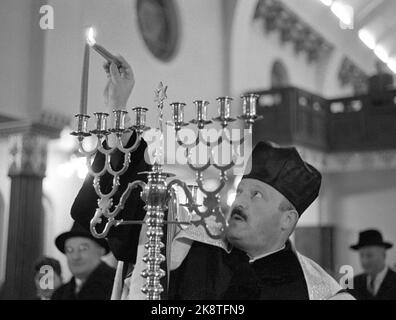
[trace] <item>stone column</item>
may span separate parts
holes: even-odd
[[[42,182],[45,175],[47,154],[47,144],[49,138],[37,132],[29,131],[21,133],[13,134],[9,136],[11,162],[10,160],[9,176],[11,180],[8,235],[5,284],[2,293],[2,299],[32,299],[35,297],[34,274],[34,262],[43,254],[43,233]]]

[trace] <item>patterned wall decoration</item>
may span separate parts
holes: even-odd
[[[392,170],[396,169],[396,150],[365,151],[357,152],[343,152],[331,153],[323,152],[302,146],[296,146],[296,147],[304,160],[312,164],[322,172],[326,173],[349,172],[353,172],[383,170]]]
[[[296,54],[305,53],[309,63],[314,63],[320,61],[323,57],[327,57],[333,51],[334,46],[321,35],[299,17],[278,0],[259,0],[255,12],[253,20],[261,19],[263,22],[264,31],[268,33],[275,32],[279,33],[279,36],[282,43],[292,42]]]
[[[348,57],[344,57],[341,63],[340,68],[338,74],[338,78],[342,87],[350,85],[353,87],[354,92],[356,95],[363,94],[367,94],[368,82],[368,75],[361,69],[350,59]]]

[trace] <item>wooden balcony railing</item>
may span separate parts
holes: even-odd
[[[391,90],[379,95],[366,95],[333,99],[326,99],[294,87],[283,88],[254,92],[259,94],[257,113],[263,116],[263,119],[255,123],[253,133],[253,142],[255,143],[260,140],[270,140],[283,145],[297,144],[324,151],[360,151],[392,149],[396,148],[396,90]]]

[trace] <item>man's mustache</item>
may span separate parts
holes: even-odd
[[[230,218],[235,218],[233,217],[239,218],[237,217],[241,218],[241,219],[246,221],[247,220],[247,216],[244,212],[242,208],[238,207],[234,207],[236,208],[233,208],[231,214],[230,213]]]

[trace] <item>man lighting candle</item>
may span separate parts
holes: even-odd
[[[179,231],[172,243],[172,257],[170,267],[169,289],[165,291],[164,297],[170,299],[255,299],[259,300],[274,299],[352,299],[350,295],[342,291],[340,285],[316,263],[298,253],[289,239],[300,217],[318,195],[321,182],[321,174],[312,166],[303,161],[295,148],[279,148],[265,142],[260,142],[255,148],[252,155],[252,169],[244,174],[228,216],[227,239],[215,241],[206,234],[204,230],[193,226]],[[126,274],[135,266],[130,281],[129,291],[126,285],[122,296],[128,299],[144,299],[145,295],[141,294],[140,288],[144,281],[139,272],[144,266],[141,258],[143,254],[145,229],[138,225],[113,228],[108,235],[109,244],[117,259],[125,262],[124,268],[118,268],[118,274],[113,297],[121,297],[120,289]],[[95,192],[92,182],[92,177],[88,177],[74,202],[71,213],[73,218],[89,229],[89,223],[96,209],[98,197]],[[122,102],[126,104],[134,84],[134,77],[123,78],[113,62],[110,67],[110,75],[109,80],[112,90],[105,89],[105,96],[109,95],[114,106]],[[120,179],[120,188],[115,197],[116,204],[127,184],[142,178],[136,174],[151,167],[144,161],[145,141],[132,156],[132,162],[127,171]],[[141,200],[138,193],[135,189],[126,202],[118,218],[130,220],[144,220],[144,204]],[[104,178],[101,182],[101,188],[106,187]],[[128,64],[127,74],[133,74]],[[104,159],[95,158],[98,163]],[[230,253],[229,244],[234,247]],[[109,176],[107,184],[112,183]]]

